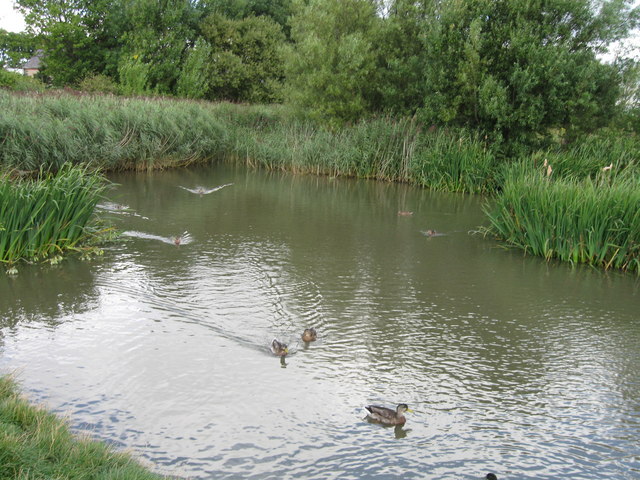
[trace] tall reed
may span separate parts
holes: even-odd
[[[605,172],[601,172],[595,179],[571,177],[556,179],[541,172],[516,167],[507,172],[501,193],[485,205],[485,212],[491,225],[484,231],[495,235],[509,244],[548,259],[556,258],[574,263],[583,263],[610,268],[616,268],[640,273],[640,183],[637,176],[628,173],[612,183]]]
[[[7,175],[0,177],[0,262],[13,263],[21,259],[36,260],[70,250],[78,250],[81,243],[92,235],[91,222],[95,208],[105,188],[104,178],[96,173],[88,172],[86,167],[65,165],[57,174],[44,173],[37,179],[13,180]]]

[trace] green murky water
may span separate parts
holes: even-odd
[[[27,395],[70,417],[74,427],[134,452],[160,473],[189,478],[479,479],[492,470],[502,479],[640,478],[640,283],[635,276],[553,264],[501,249],[493,241],[468,233],[482,223],[481,198],[433,193],[401,185],[265,173],[222,167],[119,176],[102,213],[127,234],[91,263],[72,259],[50,268],[23,266],[16,278],[0,273],[0,372],[16,371]],[[403,428],[387,428],[365,422],[363,406],[373,403],[392,406],[405,401],[413,410]],[[273,337],[289,343],[290,353],[283,364],[268,351]],[[310,325],[319,331],[319,340],[306,346],[298,336]],[[202,196],[185,188],[225,186]],[[443,234],[430,237],[423,233],[430,228]]]

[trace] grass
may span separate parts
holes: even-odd
[[[507,173],[502,190],[493,200],[485,205],[485,211],[490,223],[485,232],[496,236],[511,245],[547,259],[558,259],[576,264],[581,263],[600,266],[606,269],[613,268],[640,273],[640,182],[636,173],[628,170],[612,181],[610,171],[601,171],[595,178],[587,177],[581,178],[575,177],[555,178],[540,171],[517,165]]]
[[[105,444],[72,434],[67,424],[60,418],[42,408],[34,406],[19,394],[15,380],[9,376],[2,376],[0,380],[0,479],[29,480],[41,479],[52,480],[157,480],[164,478],[150,472],[128,454],[116,452],[113,448]]]
[[[42,172],[37,179],[13,179],[8,175],[0,176],[0,261],[11,265],[20,260],[36,261],[44,258],[56,259],[59,255],[69,251],[88,251],[80,246],[98,233],[92,223],[95,208],[106,186],[104,179],[100,174],[88,172],[86,167],[66,165],[56,174]]]

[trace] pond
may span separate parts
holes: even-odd
[[[640,478],[640,283],[634,275],[549,263],[503,247],[472,232],[484,222],[481,197],[435,193],[399,184],[262,172],[222,165],[204,168],[112,176],[115,183],[101,212],[125,234],[106,248],[103,256],[90,261],[69,259],[56,266],[21,266],[19,276],[0,275],[0,373],[16,372],[27,396],[68,417],[74,428],[130,451],[157,472],[184,478],[479,479],[492,471],[501,479]],[[403,401],[412,408],[403,427],[387,427],[366,422],[364,405],[377,404],[392,407]],[[274,337],[289,344],[289,354],[283,361],[268,350]],[[306,344],[299,337],[306,327],[316,327],[319,340]],[[192,193],[199,186],[218,190],[208,193]]]

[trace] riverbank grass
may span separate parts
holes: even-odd
[[[65,165],[61,170],[55,173],[48,173],[41,171],[37,178],[16,179],[7,174],[0,176],[0,261],[11,266],[20,260],[36,261],[46,259],[53,261],[61,254],[71,251],[90,252],[91,247],[82,246],[99,234],[99,230],[92,222],[94,218],[94,210],[106,186],[106,182],[100,174],[88,171],[86,167]]]
[[[640,273],[640,190],[637,177],[633,172],[623,175],[612,181],[608,173],[604,172],[595,177],[578,178],[572,177],[554,179],[540,172],[515,168],[507,175],[501,192],[484,207],[490,224],[485,231],[524,251],[548,259],[558,259],[576,264],[583,263],[602,267],[606,269],[613,268]]]
[[[32,479],[79,480],[93,479],[108,480],[159,480],[164,478],[150,472],[134,460],[130,455],[116,452],[106,444],[73,435],[64,421],[55,415],[31,404],[19,394],[17,384],[11,376],[2,376],[0,380],[0,478],[22,480]]]

